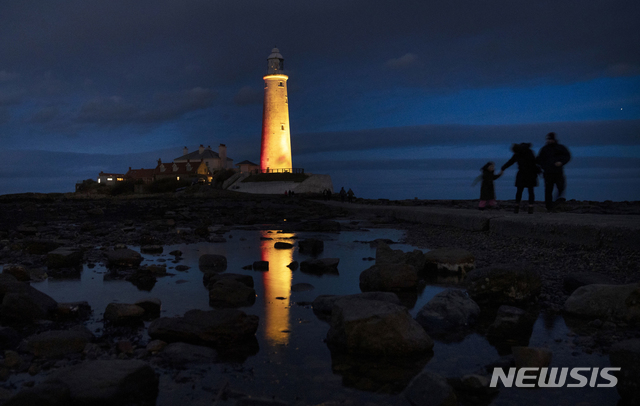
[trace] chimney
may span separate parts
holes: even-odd
[[[221,167],[222,169],[226,169],[227,167],[227,154],[226,145],[224,144],[220,144],[219,147],[219,156],[221,160]]]
[[[183,149],[183,155],[187,155],[188,153],[188,148],[185,146]]]
[[[205,149],[203,145],[201,144],[199,147],[199,154],[203,154],[203,153]]]
[[[211,146],[209,146],[211,145],[207,146],[207,150],[211,150]]]
[[[162,163],[160,157],[158,160],[158,165],[161,165]]]

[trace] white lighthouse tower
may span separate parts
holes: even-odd
[[[261,146],[260,167],[262,171],[274,171],[281,172],[293,169],[291,153],[287,84],[288,76],[283,74],[283,64],[284,60],[277,47],[273,48],[268,58],[268,66],[267,73],[264,77],[264,99]]]

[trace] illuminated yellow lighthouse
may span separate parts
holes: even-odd
[[[273,48],[268,58],[268,66],[267,75],[263,77],[265,90],[264,98],[260,164],[260,168],[263,172],[270,171],[278,172],[291,171],[292,165],[289,120],[287,85],[288,76],[283,74],[283,63],[284,59],[277,48]]]

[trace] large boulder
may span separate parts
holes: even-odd
[[[572,295],[567,299],[564,305],[564,311],[568,314],[581,317],[605,320],[619,320],[631,323],[640,323],[640,284],[636,284],[618,285],[591,285],[583,286],[574,291]]]
[[[327,274],[339,274],[338,270],[339,258],[323,258],[321,259],[313,259],[302,261],[300,265],[300,270],[305,273],[320,275]]]
[[[401,250],[393,250],[384,242],[376,239],[377,243],[375,263],[376,265],[387,264],[399,264],[404,263],[412,266],[419,272],[423,272],[426,261],[424,253],[420,250],[416,250],[406,253]]]
[[[203,275],[203,282],[204,286],[208,289],[216,283],[224,279],[231,279],[238,282],[242,283],[250,288],[254,288],[254,281],[252,276],[248,275],[229,273],[205,272]]]
[[[62,384],[70,389],[70,400],[69,404],[81,406],[114,405],[133,405],[148,406],[155,405],[159,389],[159,381],[153,369],[145,362],[134,360],[96,360],[82,363],[62,370],[51,375],[46,382],[53,384]]]
[[[467,273],[471,271],[475,268],[475,258],[473,254],[467,250],[455,248],[440,248],[427,252],[424,256],[426,261],[425,266],[425,271],[428,273]]]
[[[464,291],[455,289],[448,289],[437,294],[420,310],[416,316],[416,321],[430,334],[436,334],[440,335],[466,329],[474,323],[480,313],[480,308]]]
[[[493,323],[488,327],[487,336],[502,339],[510,337],[526,335],[527,330],[530,335],[530,324],[525,310],[511,306],[503,305],[498,310]]]
[[[310,238],[302,240],[298,241],[299,252],[311,255],[317,255],[324,250],[324,242],[321,240]]]
[[[616,343],[611,347],[610,354],[610,362],[612,367],[620,368],[620,371],[616,373],[618,380],[616,388],[622,399],[623,405],[636,405],[640,404],[640,339],[636,338]]]
[[[362,299],[383,301],[399,305],[401,304],[397,294],[390,292],[366,292],[352,295],[319,295],[312,303],[312,307],[315,314],[322,319],[330,319],[334,304],[338,300]]]
[[[126,248],[107,251],[106,255],[107,261],[107,266],[112,267],[135,267],[139,266],[142,261],[142,256],[137,252],[133,250]]]
[[[57,310],[57,303],[54,299],[42,292],[34,288],[27,283],[17,281],[15,277],[9,274],[0,274],[0,317],[9,322],[28,322],[39,319],[51,319]]]
[[[166,345],[158,354],[162,360],[174,366],[183,366],[187,364],[194,364],[211,363],[217,360],[217,351],[209,347],[179,342]]]
[[[149,297],[151,298],[140,299],[133,304],[140,307],[145,311],[143,317],[148,320],[159,317],[161,312],[161,306],[162,308],[161,300],[158,298]]]
[[[516,368],[545,368],[550,365],[552,358],[552,352],[545,348],[515,346],[512,347],[512,351]]]
[[[221,272],[226,270],[227,266],[227,259],[224,255],[210,254],[205,254],[200,256],[199,261],[199,266],[200,270],[205,271],[210,271]]]
[[[526,305],[536,300],[540,293],[542,284],[540,276],[538,272],[532,270],[525,266],[497,265],[473,270],[467,274],[466,282],[468,295],[480,305],[485,304],[495,306],[504,305]]]
[[[153,339],[158,339],[168,342],[185,342],[195,344],[201,344],[213,346],[226,346],[254,338],[258,327],[259,319],[254,315],[248,315],[242,311],[235,309],[218,309],[210,311],[190,310],[182,317],[163,317],[155,320],[149,325],[148,334]]]
[[[254,289],[239,281],[231,278],[223,278],[214,283],[209,286],[209,302],[210,306],[220,308],[235,307],[250,306],[254,304],[256,299],[256,292]]]
[[[334,350],[353,354],[370,355],[407,356],[413,354],[424,353],[432,349],[434,343],[424,330],[411,316],[405,307],[382,301],[361,299],[337,300],[332,311],[331,325],[327,335],[327,343]]]
[[[564,277],[563,282],[563,287],[566,294],[571,294],[578,288],[583,286],[595,284],[616,285],[616,281],[610,277],[606,275],[594,272],[576,272],[568,275]]]
[[[58,358],[75,353],[82,353],[85,347],[93,338],[93,334],[83,326],[79,326],[66,330],[50,330],[27,337],[21,346],[27,351],[38,357],[47,358]]]
[[[59,247],[47,254],[47,267],[51,269],[66,268],[73,268],[81,266],[83,261],[83,253],[80,248],[72,247]]]
[[[22,282],[29,281],[31,279],[29,270],[25,267],[21,265],[11,264],[5,264],[1,273],[13,275],[17,280]]]
[[[448,383],[445,378],[435,373],[428,371],[424,371],[413,379],[403,393],[405,397],[412,406],[453,406],[457,405],[457,399],[453,389]]]
[[[363,271],[360,275],[360,289],[363,291],[392,291],[415,290],[418,284],[418,276],[415,268],[411,265],[403,263],[397,264],[386,263],[375,265]]]
[[[104,314],[104,320],[114,325],[124,325],[137,324],[141,323],[145,315],[145,309],[142,307],[134,304],[114,303],[109,303],[106,308]]]

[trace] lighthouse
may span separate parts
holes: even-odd
[[[288,76],[283,73],[284,60],[277,47],[273,48],[268,58],[267,74],[263,77],[264,81],[264,98],[260,163],[260,169],[264,172],[283,172],[292,170],[292,164],[289,121],[287,85]]]

